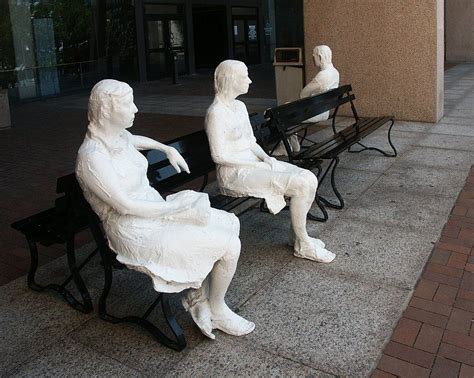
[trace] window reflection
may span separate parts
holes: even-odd
[[[53,95],[74,89],[90,87],[103,77],[120,77],[126,80],[136,78],[137,69],[136,56],[136,32],[133,0],[100,0],[95,1],[79,0],[0,0],[0,87],[9,88],[10,98],[19,99]]]

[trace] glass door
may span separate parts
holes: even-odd
[[[235,7],[232,8],[234,53],[234,58],[242,61],[248,64],[256,64],[260,63],[259,33],[258,30],[258,8],[251,8]]]
[[[176,10],[176,13],[154,14],[145,13],[145,28],[147,61],[147,68],[148,80],[158,79],[159,78],[173,76],[175,67],[180,75],[187,72],[185,37],[185,28],[184,19]],[[174,62],[176,56],[176,65]]]

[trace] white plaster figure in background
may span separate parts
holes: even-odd
[[[237,96],[247,93],[251,81],[248,76],[247,68],[244,63],[234,60],[227,60],[220,63],[216,69],[214,78],[215,98],[207,112],[205,124],[213,160],[217,165],[217,177],[220,189],[223,194],[236,197],[249,196],[264,198],[271,213],[276,214],[286,206],[285,196],[290,198],[290,206],[292,227],[290,231],[290,244],[294,246],[295,256],[321,262],[330,262],[336,256],[324,248],[324,243],[320,240],[309,237],[306,228],[306,217],[315,197],[318,182],[316,176],[311,172],[291,164],[279,161],[267,155],[257,143],[254,136],[245,104],[237,99]]]
[[[339,85],[340,76],[338,70],[332,65],[332,51],[327,45],[321,45],[315,47],[313,51],[313,58],[317,71],[315,77],[303,89],[300,94],[300,98],[303,98],[317,95],[324,92],[338,87]],[[329,119],[329,111],[326,112],[304,121],[313,123],[323,121]]]
[[[76,175],[86,198],[101,220],[111,248],[117,255],[117,259],[128,267],[144,273],[151,277],[155,290],[164,293],[177,292],[191,288],[183,297],[183,304],[203,333],[214,340],[212,329],[218,329],[233,335],[244,335],[254,330],[254,325],[227,308],[224,298],[235,271],[240,252],[239,221],[233,214],[211,208],[207,194],[187,190],[162,198],[160,194],[150,186],[146,175],[148,164],[146,158],[138,151],[142,149],[155,149],[164,152],[175,169],[190,172],[186,162],[175,149],[146,137],[132,135],[126,129],[132,126],[137,109],[134,103],[132,88],[125,83],[113,80],[103,80],[94,86],[90,95],[88,115],[89,123],[87,133],[78,153],[76,165]]]
[[[300,93],[300,98],[314,96],[339,86],[340,77],[339,73],[332,63],[332,51],[328,46],[324,45],[314,47],[313,52],[313,58],[317,71],[316,75],[311,82],[304,87]],[[326,120],[329,118],[330,112],[328,111],[308,119],[302,122],[309,123],[314,123]],[[296,135],[292,135],[289,139],[290,146],[293,152],[299,152],[301,148],[298,139]],[[274,156],[286,156],[288,155],[283,142],[281,142],[274,151]]]

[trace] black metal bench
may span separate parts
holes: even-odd
[[[156,150],[142,151],[149,163],[147,175],[151,185],[162,194],[174,192],[178,188],[194,180],[199,179],[203,180],[202,184],[199,190],[203,191],[208,183],[209,174],[215,171],[215,164],[212,159],[208,142],[207,136],[204,130],[202,130],[177,138],[166,143],[174,148],[181,154],[188,164],[191,173],[182,172],[178,174],[170,164],[164,153]],[[262,200],[250,197],[231,197],[218,194],[210,196],[210,200],[212,207],[234,213],[238,216],[250,209],[254,205],[261,202]]]
[[[335,173],[339,160],[339,155],[346,150],[353,153],[358,153],[368,150],[373,150],[379,152],[388,157],[394,157],[398,155],[391,139],[391,132],[394,122],[394,118],[390,116],[369,118],[359,118],[354,102],[355,98],[350,85],[346,85],[315,96],[306,98],[269,109],[265,113],[265,118],[270,121],[256,133],[266,151],[271,154],[282,140],[290,162],[303,168],[316,169],[319,182],[323,182],[326,177],[330,172],[331,187],[339,203],[333,203],[317,193],[316,201],[323,214],[321,218],[308,213],[310,219],[325,222],[328,218],[327,211],[323,205],[340,210],[344,207],[344,201],[336,186]],[[315,125],[304,121],[331,110],[330,117],[332,124],[333,135],[322,140],[314,141],[307,137],[308,127]],[[388,136],[388,142],[393,152],[386,152],[378,148],[366,146],[361,140],[381,127],[389,123]],[[336,119],[339,108],[348,102],[351,106],[354,122],[340,131],[337,131]],[[294,152],[289,144],[288,137],[301,133],[301,148],[300,152]],[[321,169],[323,160],[330,160],[329,164],[325,170]],[[356,144],[363,147],[357,150],[350,150]]]
[[[123,323],[133,323],[143,328],[147,331],[159,342],[163,345],[172,349],[179,351],[183,350],[186,346],[186,340],[181,328],[172,313],[169,302],[169,294],[159,293],[157,297],[148,308],[143,315],[131,315],[119,317],[109,313],[107,309],[107,300],[111,290],[113,281],[113,273],[114,269],[122,269],[126,267],[117,261],[115,253],[109,249],[105,234],[102,229],[100,220],[83,196],[82,190],[79,185],[74,174],[71,174],[58,179],[70,201],[68,205],[74,212],[74,214],[82,219],[87,219],[87,226],[91,231],[98,250],[100,251],[101,259],[104,270],[104,286],[99,300],[98,309],[99,317],[104,320],[114,324]],[[166,333],[152,323],[148,319],[152,312],[159,304],[161,305],[162,313],[173,336],[169,337]]]
[[[29,247],[31,260],[27,280],[28,287],[35,291],[52,291],[61,295],[72,307],[81,312],[88,313],[92,311],[93,307],[90,295],[82,278],[80,272],[98,251],[97,248],[88,255],[80,265],[77,265],[74,239],[75,234],[89,227],[87,217],[79,215],[71,204],[71,200],[60,178],[57,182],[57,192],[66,194],[57,199],[54,207],[14,223],[10,226],[22,233],[26,238]],[[52,283],[44,285],[37,283],[36,276],[39,261],[38,244],[49,246],[56,244],[66,244],[66,253],[70,275],[61,283]],[[73,281],[81,297],[81,300],[76,298],[66,286]]]
[[[117,262],[115,254],[109,248],[98,218],[85,199],[74,173],[57,179],[57,192],[65,195],[56,200],[55,207],[12,224],[12,227],[21,232],[26,236],[30,248],[31,266],[28,276],[28,286],[35,291],[51,290],[59,293],[74,308],[82,312],[90,312],[93,308],[91,298],[80,272],[99,250],[105,275],[104,287],[99,302],[99,315],[101,319],[114,323],[127,322],[137,324],[146,330],[162,344],[175,350],[183,350],[186,346],[186,340],[170,309],[169,296],[161,293],[142,316],[132,315],[118,318],[107,311],[107,301],[112,285],[114,268],[124,269],[123,265]],[[211,157],[207,137],[204,130],[171,140],[167,144],[177,149],[189,165],[191,173],[177,173],[163,153],[155,150],[142,151],[149,161],[148,177],[151,185],[164,194],[172,192],[196,179],[203,179],[201,190],[208,184],[208,175],[216,169]],[[37,242],[47,246],[58,243],[65,243],[69,268],[71,274],[62,284],[50,284],[43,286],[36,283],[35,276],[38,265],[38,255]],[[239,215],[246,211],[261,200],[248,197],[238,198],[217,195],[209,198],[213,207],[233,212]],[[93,236],[97,248],[77,267],[74,243],[75,233],[89,228]],[[159,303],[173,337],[169,337],[147,319]],[[82,302],[74,297],[65,287],[72,280],[75,284],[82,298]]]

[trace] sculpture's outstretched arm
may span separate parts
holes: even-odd
[[[134,147],[139,150],[152,149],[161,151],[165,153],[171,164],[175,169],[179,174],[182,169],[188,173],[190,173],[189,167],[184,159],[175,148],[166,145],[147,137],[134,135],[130,134],[130,138]]]
[[[127,193],[122,190],[121,180],[114,171],[109,157],[101,152],[92,152],[78,161],[77,171],[81,171],[80,175],[83,185],[102,201],[107,204],[120,214],[125,215],[132,215],[149,218],[168,217],[181,212],[184,212],[192,208],[196,198],[188,198],[180,202],[150,201],[131,198]]]

